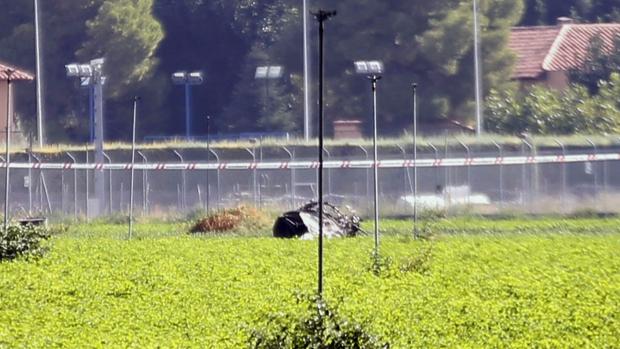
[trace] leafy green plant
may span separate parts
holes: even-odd
[[[393,262],[392,258],[382,255],[373,250],[370,255],[370,263],[367,270],[371,272],[376,276],[381,276],[382,274],[389,273],[391,269]]]
[[[297,300],[307,303],[307,310],[300,318],[293,314],[274,314],[269,316],[264,329],[255,329],[250,332],[249,347],[253,349],[345,349],[351,348],[368,349],[386,349],[390,347],[389,343],[382,342],[378,337],[369,333],[362,324],[355,323],[339,315],[337,308],[331,308],[323,298],[318,296],[301,297]]]
[[[22,256],[33,257],[41,257],[46,250],[41,243],[50,238],[50,234],[46,228],[30,225],[10,225],[5,229],[0,227],[0,261],[5,260],[12,260]]]

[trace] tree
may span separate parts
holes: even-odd
[[[602,81],[608,81],[614,72],[620,72],[620,36],[614,38],[611,47],[605,47],[605,43],[601,37],[597,36],[592,39],[588,50],[588,54],[582,65],[570,71],[569,75],[571,82],[585,86],[591,94],[597,94],[600,85]]]
[[[486,126],[488,130],[496,133],[515,134],[529,133],[536,134],[549,134],[553,135],[581,133],[592,134],[599,134],[614,133],[620,131],[620,105],[616,100],[617,93],[620,93],[620,75],[613,73],[609,82],[600,82],[598,95],[590,95],[586,87],[578,85],[573,85],[565,91],[555,91],[542,86],[535,86],[524,92],[509,90],[503,92],[493,91],[487,101],[488,113],[486,120]]]

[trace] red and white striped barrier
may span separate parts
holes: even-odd
[[[518,165],[531,164],[575,163],[584,162],[620,161],[620,154],[581,154],[579,155],[554,155],[532,156],[499,157],[461,158],[433,159],[419,159],[415,161],[411,159],[399,160],[381,160],[376,163],[370,160],[353,161],[349,160],[327,161],[323,163],[324,169],[367,169],[377,167],[382,169],[409,168],[417,167],[423,168],[480,166]],[[169,171],[190,170],[272,170],[319,169],[319,161],[300,161],[296,162],[282,161],[280,162],[230,162],[208,163],[152,163],[148,164],[140,163],[133,165],[129,163],[114,163],[110,164],[96,163],[85,164],[81,163],[10,163],[10,168],[17,169],[66,170],[72,169],[79,170],[129,170],[133,167],[136,170]],[[6,168],[6,163],[0,161],[0,168]]]

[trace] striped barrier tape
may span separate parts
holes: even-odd
[[[415,161],[411,159],[399,160],[382,160],[375,163],[370,160],[353,161],[349,160],[329,161],[324,162],[324,169],[367,169],[376,167],[384,169],[405,168],[418,167],[423,168],[482,166],[541,164],[590,162],[601,161],[620,161],[620,154],[581,154],[579,155],[554,155],[532,156],[502,157],[458,158],[436,159],[419,159]],[[133,166],[128,163],[118,164],[114,163],[110,164],[98,163],[85,164],[81,163],[11,163],[9,168],[16,169],[65,170],[71,169],[80,170],[129,170],[133,167],[136,170],[172,171],[185,170],[282,170],[305,169],[319,169],[319,161],[281,161],[279,162],[232,162],[208,163],[137,163]],[[6,163],[0,163],[0,168],[6,168]]]

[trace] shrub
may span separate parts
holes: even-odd
[[[191,233],[217,233],[228,232],[246,228],[252,230],[263,229],[269,226],[272,222],[267,216],[255,209],[242,206],[240,207],[231,209],[227,209],[220,211],[198,220],[191,229]]]
[[[44,228],[31,225],[12,225],[5,229],[0,227],[0,261],[7,260],[12,260],[21,256],[34,257],[41,257],[46,250],[42,245],[42,242],[50,238],[50,233]]]
[[[348,320],[338,315],[336,309],[331,309],[325,301],[319,296],[297,298],[299,302],[308,302],[307,312],[301,317],[297,318],[289,314],[278,314],[269,316],[266,328],[261,330],[252,330],[249,342],[250,348],[259,349],[303,349],[307,348],[318,349],[346,349],[350,348],[371,349],[389,348],[389,344],[381,342],[379,338],[367,332],[362,325]]]

